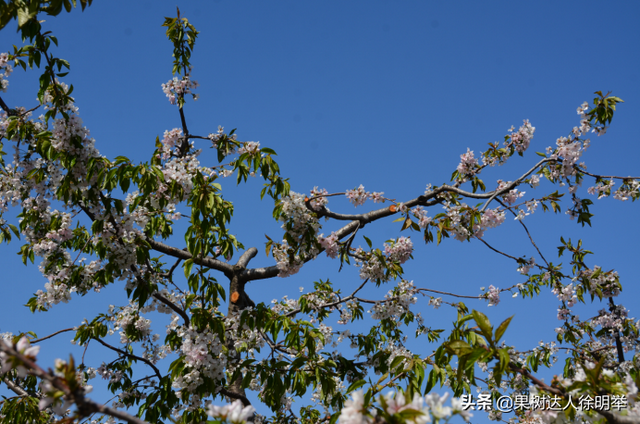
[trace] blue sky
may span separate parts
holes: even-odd
[[[640,8],[637,2],[535,2],[329,1],[317,2],[178,1],[179,10],[200,30],[193,57],[193,78],[200,83],[200,100],[187,102],[185,109],[191,134],[208,135],[220,126],[236,128],[239,140],[259,142],[276,150],[283,175],[291,178],[292,190],[305,193],[315,186],[337,193],[362,185],[369,191],[384,191],[387,197],[407,201],[423,193],[426,185],[446,183],[468,147],[478,155],[491,142],[502,140],[508,128],[528,118],[537,131],[526,157],[514,157],[507,166],[488,170],[483,180],[492,188],[497,179],[513,180],[538,160],[535,151],[543,151],[579,123],[575,109],[598,89],[624,98],[606,136],[594,139],[583,159],[593,173],[639,176],[637,118],[640,114],[640,28],[637,24]],[[172,47],[161,26],[165,16],[175,16],[176,2],[162,1],[97,1],[86,11],[45,18],[44,29],[53,31],[61,45],[54,53],[72,63],[66,82],[74,84],[77,106],[101,153],[112,159],[121,154],[137,161],[148,161],[157,135],[180,125],[177,109],[169,104],[159,85],[171,79]],[[546,257],[555,262],[560,237],[581,239],[594,254],[587,263],[619,271],[624,291],[620,301],[638,318],[639,272],[635,263],[638,236],[637,205],[608,199],[594,200],[592,227],[583,228],[563,214],[543,214],[540,210],[525,220]],[[478,242],[462,243],[449,239],[439,246],[423,246],[419,233],[413,233],[416,259],[405,267],[406,277],[420,287],[478,296],[481,286],[507,287],[522,281],[515,264],[492,253]],[[116,286],[57,307],[46,314],[32,315],[20,305],[45,284],[36,266],[24,267],[16,254],[20,242],[0,247],[4,292],[9,299],[0,313],[0,332],[37,329],[39,337],[78,324],[119,299]],[[505,339],[523,351],[555,337],[557,300],[548,292],[533,300],[513,299],[504,294],[499,306],[489,308],[484,300],[467,304],[488,314],[493,323],[516,314]],[[264,255],[264,234],[280,237],[279,224],[271,219],[272,203],[259,201],[260,181],[237,188],[231,179],[223,182],[223,193],[237,205],[231,227],[246,247],[256,246],[261,252],[251,266],[271,265],[274,261]],[[250,283],[246,291],[257,302],[299,294],[299,286],[309,292],[315,280],[329,278],[347,294],[360,284],[356,268],[337,273],[339,264],[322,256],[291,278]],[[516,256],[535,255],[519,225],[509,219],[501,228],[487,232],[486,241]],[[36,106],[37,73],[15,70],[3,98],[9,106]],[[390,219],[367,226],[364,231],[380,248],[385,240],[399,236],[399,225]],[[68,344],[69,333],[43,345],[43,359],[83,354]],[[445,308],[435,312],[425,305],[425,315],[433,327],[446,328],[456,315]],[[329,208],[344,213],[365,212],[375,207],[369,203],[355,210],[345,201],[332,198]],[[0,52],[20,42],[11,24],[0,33]],[[528,189],[525,198],[538,197],[556,189],[542,183],[537,190]],[[578,309],[585,318],[596,314],[597,306]],[[389,287],[367,293],[380,299]],[[431,352],[430,346],[414,346],[416,351]],[[326,222],[325,234],[338,227]],[[586,198],[587,181],[580,195]]]

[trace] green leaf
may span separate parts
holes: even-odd
[[[189,278],[193,265],[193,260],[191,257],[190,259],[186,260],[184,264],[183,265],[185,276],[185,277]]]
[[[37,8],[35,11],[31,8],[27,7],[23,7],[23,8],[18,9],[17,13],[18,17],[18,27],[21,28],[30,20],[36,17],[37,13]]]
[[[362,379],[360,380],[358,380],[352,383],[347,390],[347,394],[352,392],[358,389],[366,384],[366,381]]]
[[[498,352],[500,361],[499,364],[499,369],[502,373],[503,372],[505,371],[510,361],[510,357],[509,356],[508,351],[505,347],[505,349],[499,349]]]
[[[462,356],[467,354],[473,351],[473,349],[466,341],[460,340],[454,340],[456,341],[446,342],[444,345],[445,349],[451,353],[457,356]]]
[[[509,324],[513,317],[513,314],[512,316],[503,321],[498,327],[495,332],[495,343],[498,343],[506,330]]]
[[[490,344],[492,344],[492,328],[489,320],[486,315],[481,312],[472,309],[472,314],[475,321],[478,325],[482,333]]]

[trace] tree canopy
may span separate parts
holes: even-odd
[[[198,108],[198,82],[194,78],[199,31],[179,10],[161,24],[172,49],[171,79],[161,85],[167,107],[176,114],[163,133],[145,140],[147,158],[137,162],[123,155],[107,158],[79,116],[70,63],[59,56],[65,49],[43,20],[92,5],[92,0],[0,1],[0,30],[16,25],[24,44],[0,55],[0,85],[4,94],[15,69],[39,73],[37,96],[14,105],[0,95],[0,240],[19,246],[22,263],[37,267],[47,282],[25,304],[42,317],[61,303],[88,302],[110,290],[122,292],[123,303],[98,310],[81,324],[45,335],[35,328],[26,331],[4,328],[0,345],[1,374],[8,394],[0,404],[1,422],[121,422],[136,423],[263,422],[418,423],[501,418],[508,411],[513,422],[639,422],[638,322],[630,316],[619,273],[591,259],[598,250],[577,239],[530,227],[533,220],[559,220],[585,230],[600,224],[593,215],[594,202],[634,201],[640,197],[640,177],[589,171],[582,158],[591,143],[601,143],[623,100],[609,92],[599,91],[577,108],[576,121],[549,147],[534,144],[535,128],[529,120],[509,129],[501,141],[464,148],[453,171],[408,197],[365,189],[361,184],[337,193],[317,186],[297,193],[293,176],[279,166],[276,151],[256,141],[242,141],[241,130],[231,130],[191,120],[188,110]],[[491,253],[519,272],[517,282],[477,279],[479,292],[461,292],[451,284],[437,285],[416,275],[430,273],[419,245],[437,249],[453,244]],[[524,300],[534,310],[551,296],[557,304],[558,328],[543,341],[520,346],[505,343],[514,319],[487,312],[506,295]],[[44,341],[68,331],[83,352],[81,357],[54,352],[59,359],[48,365],[37,359]],[[287,296],[272,300],[252,288],[261,283],[274,288],[315,264],[318,275],[303,288],[287,286]],[[507,226],[513,243],[526,244],[529,254],[493,243],[491,233]],[[265,203],[280,232],[263,230],[250,215],[264,212]],[[115,401],[92,398],[100,376]],[[100,348],[109,352],[109,359],[85,360],[85,353]],[[379,242],[375,228],[387,226],[394,236]],[[559,359],[565,364],[549,382],[547,370]],[[581,304],[593,305],[587,318],[577,313]],[[551,237],[558,248],[550,250],[539,239]],[[251,211],[238,222],[237,204]],[[446,308],[452,313],[444,319],[433,319]],[[465,267],[461,260],[439,266]],[[340,272],[328,279],[322,268]],[[409,169],[400,169],[414,179],[421,177]],[[230,200],[242,190],[243,202]]]

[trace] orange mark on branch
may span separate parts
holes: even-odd
[[[396,212],[397,210],[397,209],[396,205],[391,205],[390,204],[389,209],[392,212]]]
[[[309,202],[309,198],[307,197],[306,196],[304,200],[306,204],[306,202]]]
[[[239,292],[233,292],[231,296],[231,301],[232,303],[236,303],[239,299],[240,295]]]

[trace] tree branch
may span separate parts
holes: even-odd
[[[233,269],[232,265],[226,263],[216,259],[208,257],[195,257],[186,250],[176,248],[154,240],[150,238],[146,238],[145,241],[150,244],[153,249],[171,256],[177,258],[185,260],[192,259],[194,263],[208,267],[208,268],[217,270],[223,272],[229,279],[233,274]]]
[[[69,328],[61,330],[60,330],[49,335],[38,339],[32,340],[30,340],[30,343],[37,343],[53,337],[61,333],[75,330],[75,328]]]
[[[185,324],[188,328],[190,325],[190,319],[186,312],[181,309],[172,302],[164,297],[159,292],[155,292],[152,296],[159,301],[167,306],[175,312],[182,317],[185,322]]]
[[[32,396],[27,392],[21,387],[10,380],[4,376],[3,381],[7,386],[9,389],[15,393],[20,396]]]
[[[6,112],[8,116],[16,116],[17,114],[16,110],[12,109],[9,108],[4,101],[0,95],[0,107]]]
[[[143,362],[150,366],[154,371],[157,377],[161,380],[162,376],[158,368],[150,361],[146,359],[130,353],[110,345],[99,338],[91,338],[104,346],[120,354]]]
[[[61,391],[77,406],[77,415],[81,417],[86,417],[96,412],[115,417],[124,421],[130,424],[151,424],[125,412],[102,405],[90,399],[85,398],[82,387],[72,391],[62,378],[53,376],[46,372],[30,359],[17,351],[13,347],[0,342],[0,350],[11,356],[16,358],[27,368],[29,373],[49,382],[52,386]]]
[[[221,388],[219,392],[219,393],[223,394],[223,395],[233,399],[237,399],[241,400],[244,406],[248,406],[252,404],[250,402],[245,396],[227,390],[223,388]]]

